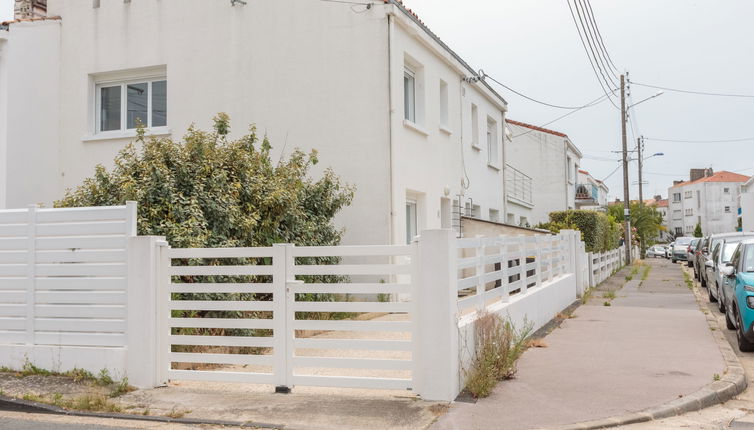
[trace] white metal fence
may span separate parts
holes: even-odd
[[[613,250],[602,253],[587,253],[589,272],[589,287],[595,287],[609,277],[624,265],[625,252],[625,248],[622,246]]]
[[[67,209],[40,209],[33,206],[27,209],[0,211],[0,354],[12,362],[38,357],[49,366],[61,365],[70,360],[86,361],[90,359],[79,347],[124,348],[126,344],[127,239],[136,234],[135,204],[118,207]]]
[[[457,239],[451,230],[425,230],[412,245],[376,246],[300,247],[284,244],[256,248],[172,249],[162,237],[136,237],[136,205],[132,203],[121,207],[0,211],[0,365],[20,367],[25,360],[56,371],[78,367],[93,371],[106,368],[143,388],[172,380],[227,381],[266,384],[287,388],[304,385],[412,390],[427,399],[452,400],[461,389],[462,370],[473,354],[473,324],[480,311],[500,314],[517,324],[528,320],[536,330],[574,301],[584,285],[603,278],[620,265],[620,250],[598,256],[585,254],[577,232],[565,231],[558,235]]]
[[[215,249],[163,249],[170,263],[165,280],[168,285],[162,296],[168,304],[165,310],[167,330],[163,331],[162,351],[170,364],[166,375],[169,379],[248,382],[288,387],[300,385],[394,389],[411,389],[412,383],[411,301],[390,301],[390,297],[411,298],[411,246],[367,246],[299,247],[283,244],[272,247]],[[343,257],[361,262],[352,264],[340,264]],[[358,318],[364,315],[372,315],[369,319]]]

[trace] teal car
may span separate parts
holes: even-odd
[[[754,239],[748,239],[738,244],[730,261],[721,270],[724,291],[723,298],[725,302],[725,316],[727,328],[736,331],[738,347],[743,352],[754,351],[754,332],[753,328],[754,322]]]

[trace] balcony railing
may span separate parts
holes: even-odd
[[[578,200],[589,200],[595,202],[599,202],[599,195],[597,186],[588,183],[586,184],[576,184],[576,191],[575,198],[578,202]]]
[[[506,172],[506,178],[507,196],[509,200],[513,200],[530,206],[534,204],[533,203],[532,178],[510,165],[507,165]]]

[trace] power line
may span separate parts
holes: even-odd
[[[668,91],[684,93],[700,95],[711,96],[725,97],[748,98],[754,98],[754,95],[736,94],[727,93],[707,92],[679,89],[660,86],[640,83],[632,82],[632,84],[640,86]]]
[[[736,142],[753,141],[754,137],[744,138],[731,139],[715,140],[687,140],[665,139],[645,137],[646,140],[656,141],[660,142],[683,143],[727,143]]]
[[[615,72],[619,72],[617,68],[613,62],[611,57],[608,51],[605,46],[601,33],[599,30],[599,26],[597,26],[590,0],[585,0],[588,7],[588,11],[594,23],[596,31],[598,36],[598,40],[609,63],[612,67]]]
[[[607,76],[611,87],[618,86],[615,80],[617,77],[606,65],[607,60],[604,60],[596,40],[596,31],[590,21],[584,5],[583,0],[574,0],[574,4],[580,21],[591,50],[592,54],[596,59],[597,63],[601,65],[600,72],[604,71]]]
[[[557,105],[541,101],[528,96],[517,91],[497,80],[493,77],[486,74],[482,69],[478,73],[483,80],[488,78],[499,85],[508,90],[524,98],[533,102],[538,103],[550,107],[560,109],[572,110],[576,110],[581,109],[589,105],[591,102],[585,105],[577,106],[567,106]]]
[[[618,170],[622,168],[622,164],[619,164],[610,174],[603,179],[602,178],[602,182],[604,182],[617,172]]]
[[[583,47],[590,63],[592,69],[597,80],[605,95],[610,102],[616,109],[620,109],[610,97],[606,88],[598,73],[593,60],[589,53],[589,49],[588,49],[580,28],[576,19],[573,9],[569,0],[567,3],[575,26]]]
[[[616,87],[615,82],[605,76],[603,69],[604,65],[601,66],[601,57],[596,54],[595,53],[594,49],[588,28],[584,23],[581,10],[580,11],[578,0],[573,0],[573,5],[576,11],[576,15],[578,15],[578,23],[576,23],[577,28],[586,52],[590,59],[590,63],[594,59],[593,63],[599,73],[598,79],[602,79],[607,85],[607,87]],[[571,6],[570,1],[568,1],[569,9]],[[586,39],[586,44],[584,43],[584,39]],[[583,38],[581,36],[583,31]]]
[[[537,127],[541,128],[545,127],[585,108],[593,106],[598,104],[609,98],[607,95],[603,95],[578,109],[573,110],[562,115],[546,123]],[[532,129],[520,134],[512,136],[511,138],[515,138],[529,134],[537,130],[533,129]],[[615,89],[611,91],[613,94],[616,90]]]

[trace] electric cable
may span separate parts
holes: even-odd
[[[600,66],[601,64],[600,70],[601,74],[604,71],[608,79],[611,87],[614,87],[619,86],[614,79],[618,77],[605,65],[606,61],[602,56],[595,36],[596,32],[589,21],[584,5],[583,0],[574,0],[574,4],[580,21],[592,53]]]
[[[687,90],[654,85],[646,84],[643,83],[631,82],[635,85],[668,91],[684,93],[700,95],[711,96],[725,97],[748,98],[754,98],[754,95],[738,94],[726,93],[706,92],[691,90]]]
[[[576,110],[581,109],[587,106],[592,102],[579,106],[567,106],[557,105],[541,101],[528,96],[515,90],[499,81],[493,77],[485,73],[484,70],[479,70],[478,73],[483,80],[488,78],[502,87],[524,98],[533,102],[538,103],[550,107],[559,109],[572,110]]]
[[[618,72],[618,68],[615,65],[605,45],[600,30],[599,32],[599,27],[596,23],[596,19],[592,8],[590,0],[585,0],[588,7],[588,11],[594,23],[595,28],[598,36],[598,40],[609,63],[612,67],[615,72]]]

